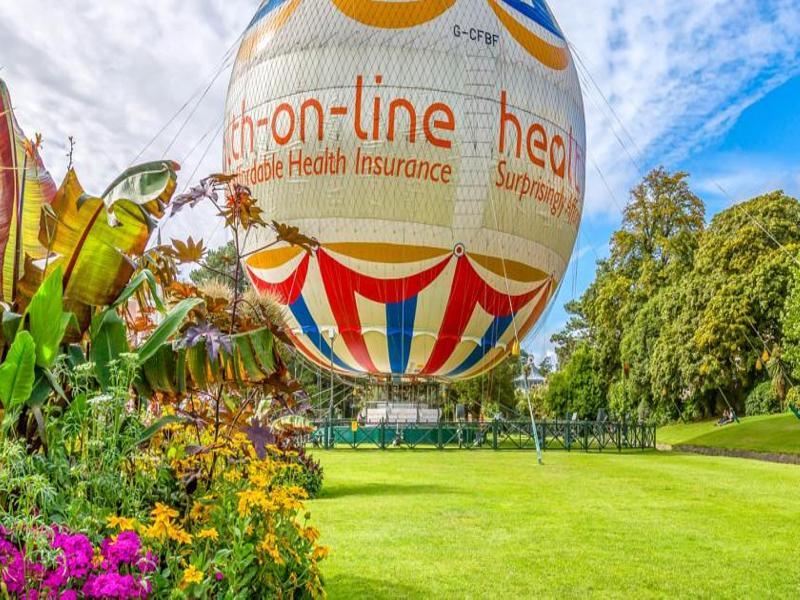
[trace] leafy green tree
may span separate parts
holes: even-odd
[[[552,358],[549,356],[545,356],[539,363],[536,367],[542,377],[546,379],[554,370],[554,366]]]
[[[219,281],[232,288],[233,281],[237,281],[237,270],[236,265],[237,257],[236,250],[233,240],[227,244],[209,252],[204,260],[203,265],[188,274],[192,282],[198,286],[212,280]],[[239,293],[244,293],[250,285],[246,277],[240,271],[237,285]]]
[[[583,310],[583,306],[580,301],[574,300],[565,304],[565,310],[570,316],[564,328],[560,331],[551,336],[550,340],[555,346],[556,357],[559,365],[566,364],[574,351],[579,345],[588,339],[589,331],[589,324]]]
[[[551,377],[549,396],[555,409],[578,405],[568,387],[574,379],[574,365],[578,358],[588,365],[587,356],[577,356],[577,348],[589,347],[601,395],[606,397],[616,413],[630,414],[641,406],[651,407],[657,418],[694,417],[715,413],[729,402],[741,411],[750,390],[768,375],[777,398],[783,402],[794,377],[800,376],[800,294],[795,283],[800,236],[800,203],[780,192],[767,194],[722,211],[705,228],[703,202],[689,190],[686,173],[670,173],[657,168],[633,191],[620,228],[612,237],[610,257],[598,263],[596,278],[579,301],[568,306],[572,317],[563,331],[553,337],[562,370]]]
[[[555,417],[561,417],[569,415],[575,412],[583,419],[594,418],[599,409],[606,406],[605,385],[598,373],[597,356],[589,345],[584,343],[578,347],[564,366],[550,377],[544,400],[549,413]]]

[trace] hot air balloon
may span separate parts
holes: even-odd
[[[556,291],[571,257],[583,208],[586,148],[583,102],[578,77],[565,36],[544,0],[405,0],[263,0],[244,35],[229,85],[224,136],[224,169],[250,188],[267,215],[318,239],[320,246],[312,252],[287,244],[275,245],[267,230],[248,237],[245,268],[254,286],[285,305],[294,345],[311,362],[343,373],[401,379],[459,380],[477,376],[502,361],[537,323]]]

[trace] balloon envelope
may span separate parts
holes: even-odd
[[[347,373],[391,376],[460,379],[482,374],[509,354],[515,341],[529,333],[549,303],[569,263],[583,208],[585,160],[585,123],[580,85],[565,37],[544,0],[403,0],[264,0],[245,33],[233,71],[226,108],[224,160],[226,171],[250,188],[267,215],[318,239],[322,246],[312,254],[286,244],[259,250],[275,239],[268,229],[248,235],[246,269],[254,286],[285,304],[296,348],[315,363]]]

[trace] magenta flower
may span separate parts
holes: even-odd
[[[121,565],[133,565],[140,559],[141,542],[138,535],[132,531],[124,531],[119,534],[116,540],[112,542],[111,538],[106,538],[101,545],[101,552],[105,560],[103,566],[108,570],[117,571]]]
[[[136,578],[131,575],[124,575],[114,572],[110,572],[97,575],[91,575],[84,586],[82,591],[86,598],[95,599],[106,599],[111,598],[121,600],[125,600],[141,598],[146,598],[149,593],[150,587],[148,583],[142,580]]]
[[[80,534],[70,535],[56,529],[52,544],[52,548],[61,550],[62,554],[59,558],[60,567],[55,571],[47,574],[44,582],[47,587],[56,589],[66,584],[69,579],[83,580],[92,568],[93,547],[89,539],[84,535]]]
[[[136,565],[138,570],[143,574],[151,573],[155,571],[158,565],[158,557],[153,554],[150,550],[147,550],[144,556],[137,561]]]

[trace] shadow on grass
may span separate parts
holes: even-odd
[[[317,500],[322,500],[356,496],[412,496],[434,494],[438,495],[454,493],[453,489],[441,485],[433,484],[378,483],[357,483],[353,484],[342,484],[324,485],[322,491]]]
[[[417,588],[406,583],[400,584],[396,582],[347,574],[333,576],[326,579],[326,590],[332,600],[340,598],[352,599],[357,598],[368,598],[372,600],[392,600],[400,598],[414,598],[425,597],[424,590]]]

